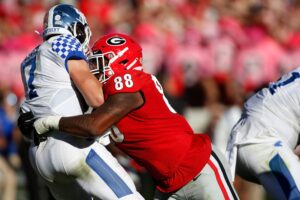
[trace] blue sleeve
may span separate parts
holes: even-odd
[[[15,141],[14,143],[11,139],[8,144],[7,151],[7,156],[15,154],[17,154],[17,147],[15,143]]]
[[[68,68],[67,61],[71,59],[80,60],[87,60],[87,58],[83,51],[81,44],[76,38],[70,35],[61,35],[54,40],[52,44],[52,50],[57,53],[58,56],[64,60],[66,70],[68,71]]]
[[[1,109],[0,110],[0,129],[1,133],[0,134],[5,138],[7,143],[7,147],[4,149],[0,149],[0,153],[5,156],[18,153],[17,152],[17,147],[13,140],[13,132],[15,128],[15,124],[6,116],[5,112]]]
[[[16,127],[16,125],[12,122],[10,122],[10,133],[7,139],[8,141],[8,148],[7,146],[8,155],[15,154],[17,153],[17,146],[13,138],[13,134]]]

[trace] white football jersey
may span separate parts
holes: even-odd
[[[22,79],[26,94],[26,99],[22,106],[23,111],[32,111],[35,117],[42,117],[52,115],[69,116],[81,114],[83,113],[78,99],[75,90],[73,89],[70,77],[68,73],[68,59],[87,59],[82,49],[80,42],[74,37],[70,35],[61,35],[59,36],[55,36],[44,42],[33,50],[24,60],[21,65]]]
[[[298,68],[282,76],[279,80],[275,82],[271,82],[268,87],[261,90],[248,99],[244,105],[244,112],[249,120],[253,120],[257,122],[258,125],[264,128],[268,129],[268,133],[272,136],[279,137],[288,143],[291,148],[295,147],[298,137],[300,130],[300,66]],[[242,131],[238,134],[243,134],[238,136],[240,139],[240,143],[254,137],[259,138],[259,133],[266,134],[266,131]],[[254,128],[259,129],[259,126]]]

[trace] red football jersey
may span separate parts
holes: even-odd
[[[190,126],[187,122],[181,115],[177,114],[169,104],[163,93],[163,89],[155,76],[139,71],[132,70],[130,71],[118,71],[108,80],[104,86],[104,94],[106,98],[117,93],[124,93],[140,91],[144,99],[144,104],[139,108],[131,112],[118,123],[113,129],[113,138],[116,142],[117,146],[131,157],[140,165],[146,168],[155,180],[158,189],[164,192],[171,192],[178,189],[190,181],[193,177],[197,175],[207,162],[211,152],[211,143],[208,136],[204,134],[194,134]]]

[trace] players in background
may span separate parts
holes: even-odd
[[[15,130],[16,126],[15,126],[14,122],[8,114],[11,106],[8,101],[8,93],[5,88],[0,88],[0,199],[5,200],[16,200],[17,182],[17,175],[16,170],[21,167],[21,161],[17,153],[17,149],[16,144],[14,140],[15,136]]]
[[[35,118],[44,117],[50,114],[60,116],[69,116],[83,114],[84,110],[82,104],[78,98],[80,92],[86,102],[93,107],[98,107],[103,103],[102,88],[101,84],[90,72],[88,67],[86,54],[88,50],[88,45],[91,35],[90,29],[84,16],[80,11],[71,5],[63,4],[59,4],[51,8],[45,15],[43,36],[44,42],[35,48],[25,59],[22,63],[21,67],[23,82],[26,93],[26,99],[22,106],[22,112],[32,112]],[[56,199],[73,200],[102,199],[113,200],[118,199],[127,200],[143,199],[143,197],[137,192],[133,182],[125,171],[112,155],[107,151],[105,147],[94,139],[84,139],[65,134],[57,131],[46,137],[42,138],[37,138],[25,130],[20,123],[21,129],[26,136],[34,140],[30,150],[31,162],[36,172],[41,176],[48,186]],[[79,92],[74,89],[75,85]]]
[[[244,109],[241,117],[232,130],[230,139],[227,146],[228,158],[232,168],[233,174],[236,166],[236,173],[246,180],[261,184],[272,198],[280,200],[285,199],[300,199],[300,163],[299,158],[294,151],[296,147],[300,131],[300,125],[299,121],[300,115],[300,67],[282,76],[278,81],[270,83],[268,87],[262,89],[247,100],[244,104]]]
[[[156,184],[156,190],[155,199],[238,199],[232,184],[228,166],[223,157],[214,147],[206,134],[194,134],[187,121],[172,108],[165,97],[161,86],[155,76],[143,72],[142,59],[142,48],[131,38],[122,34],[111,34],[99,39],[92,48],[93,54],[89,59],[90,64],[93,68],[92,72],[99,75],[104,87],[105,102],[91,114],[69,117],[49,116],[35,121],[35,127],[38,133],[42,134],[54,130],[66,131],[73,135],[85,137],[96,137],[102,135],[108,128],[112,127],[112,137],[118,147],[134,159],[139,164],[147,169],[154,179]]]

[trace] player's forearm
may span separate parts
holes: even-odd
[[[59,130],[65,132],[66,132],[72,135],[84,137],[94,137],[101,136],[110,126],[107,125],[111,123],[102,120],[96,119],[96,115],[81,115],[83,116],[66,117],[62,117],[59,122]]]
[[[105,104],[96,109],[93,113],[89,114],[71,117],[62,117],[59,122],[59,130],[73,135],[85,137],[95,137],[100,136],[110,127],[118,122],[132,110],[132,107],[128,106],[128,102],[124,100],[117,97],[121,95],[117,95],[107,100]]]
[[[143,100],[142,95],[138,92],[134,93],[125,93],[117,94],[110,96],[106,102],[101,106],[96,109],[93,113],[89,114],[70,117],[52,116],[41,118],[35,121],[34,124],[35,129],[38,134],[41,135],[51,131],[59,130],[73,135],[84,137],[95,137],[100,136],[109,128],[113,125],[116,124],[124,117],[133,110],[138,108],[143,104]]]
[[[94,84],[88,81],[86,82],[89,82],[86,87],[85,91],[91,91],[89,92],[80,92],[83,94],[84,98],[88,105],[94,108],[96,108],[103,104],[104,102],[104,98],[102,94],[102,88],[97,85]]]
[[[89,127],[88,123],[85,122],[85,120],[82,120],[81,117],[68,117],[64,118],[64,117],[60,119],[59,124],[59,130],[74,135],[84,137],[92,137],[92,134],[88,133],[91,131],[86,127]]]
[[[102,92],[102,84],[97,80],[95,76],[90,73],[88,65],[85,60],[69,60],[68,63],[70,76],[75,85],[83,96],[88,105],[94,108],[98,107],[103,104],[104,100]]]

